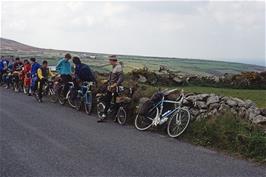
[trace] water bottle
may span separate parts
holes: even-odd
[[[166,115],[170,113],[172,111],[170,110],[166,111],[162,116],[163,117],[160,121],[160,125],[161,125],[167,121],[168,119],[168,117]],[[164,117],[165,116],[167,117]]]

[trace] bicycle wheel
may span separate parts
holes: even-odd
[[[124,108],[125,107],[120,106],[122,107],[119,107],[117,114],[116,118],[117,116],[117,120],[120,125],[124,125],[126,123],[127,119],[127,114]]]
[[[88,114],[88,116],[91,112],[92,108],[92,94],[91,93],[87,93],[86,98],[86,100],[84,102],[84,106],[86,114]]]
[[[58,100],[58,98],[53,88],[49,88],[48,95],[49,101],[53,103],[56,103]]]
[[[169,120],[167,127],[167,132],[169,136],[174,138],[180,136],[186,129],[187,128],[190,121],[190,114],[188,110],[181,108],[181,109],[177,111],[173,114],[172,115]]]
[[[39,98],[38,93],[34,92],[36,93],[33,93],[33,96],[36,100],[37,101],[39,102]]]
[[[75,109],[78,111],[80,111],[82,106],[82,101],[83,103],[82,98],[82,97],[79,93],[77,96],[77,97],[74,102],[75,102]]]
[[[105,107],[104,103],[100,102],[97,104],[97,114],[99,118],[102,118],[102,113],[103,115]]]
[[[75,103],[75,99],[77,99],[77,93],[76,89],[73,88],[71,89],[70,90],[67,94],[67,97],[66,95],[69,105],[73,108],[77,107],[76,106]]]
[[[152,126],[153,119],[154,119],[159,111],[160,110],[156,107],[155,109],[149,111],[148,115],[143,115],[137,114],[136,118],[135,119],[135,127],[139,130],[143,131],[146,130]]]
[[[64,97],[63,90],[63,86],[60,86],[57,91],[57,95],[59,103],[62,105],[64,105],[66,102],[65,95]]]

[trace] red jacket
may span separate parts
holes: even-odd
[[[24,80],[23,78],[24,82],[24,86],[29,86],[30,85],[31,77],[30,78],[31,65],[29,64],[24,64],[24,68],[22,72],[23,72],[23,76]]]

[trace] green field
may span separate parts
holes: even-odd
[[[182,87],[161,87],[161,89],[165,89],[167,88],[171,89],[176,88],[182,90],[180,89],[184,89],[185,92],[202,93],[212,93],[223,96],[235,97],[239,98],[243,100],[249,99],[255,102],[258,107],[262,108],[266,108],[266,90],[260,90],[240,89],[220,88],[207,87],[191,86],[186,86]],[[160,88],[156,87],[145,85],[146,89],[146,90],[142,91],[144,92],[144,95],[150,95],[155,92]]]
[[[257,104],[258,107],[266,108],[266,90],[256,90],[242,89],[238,89],[220,88],[204,87],[200,87],[191,86],[187,87],[180,87],[180,89],[182,88],[186,91],[190,92],[207,93],[214,93],[219,95],[235,97],[239,98],[244,100],[249,99],[253,101]]]
[[[229,62],[217,61],[213,61],[198,59],[172,58],[154,57],[136,56],[122,55],[118,55],[118,59],[123,62],[124,66],[124,71],[129,72],[134,69],[140,68],[147,67],[151,70],[155,71],[159,70],[160,66],[164,66],[173,71],[177,71],[190,74],[199,75],[222,75],[226,73],[236,74],[245,71],[262,71],[266,69],[265,67],[261,66]],[[9,51],[2,50],[1,53],[3,55],[10,55],[19,56],[23,58],[36,57],[39,62],[43,60],[48,60],[50,65],[56,65],[57,61],[68,51],[47,50],[41,52]],[[74,56],[80,56],[83,62],[88,64],[97,71],[102,72],[109,72],[111,68],[105,65],[108,64],[108,54],[101,54],[81,52],[69,52]],[[95,59],[90,58],[90,56],[95,56]]]

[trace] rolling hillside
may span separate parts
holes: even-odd
[[[136,68],[141,68],[145,66],[152,70],[159,70],[160,65],[165,66],[169,69],[173,71],[178,71],[186,73],[204,75],[222,75],[226,73],[230,73],[234,74],[239,73],[243,71],[266,71],[266,67],[261,66],[229,62],[218,61],[214,61],[198,59],[172,58],[151,57],[141,56],[118,55],[119,59],[124,63],[126,73],[127,72]],[[101,72],[108,72],[111,68],[108,66],[106,66],[108,54],[102,54],[85,52],[69,51],[49,49],[44,49],[31,46],[20,43],[16,41],[2,38],[0,38],[0,43],[1,55],[12,55],[19,56],[23,58],[34,56],[40,60],[45,59],[49,61],[50,65],[55,65],[56,61],[61,57],[67,52],[80,56],[85,63],[89,63],[93,68]],[[92,58],[89,56],[94,56],[97,58]]]

